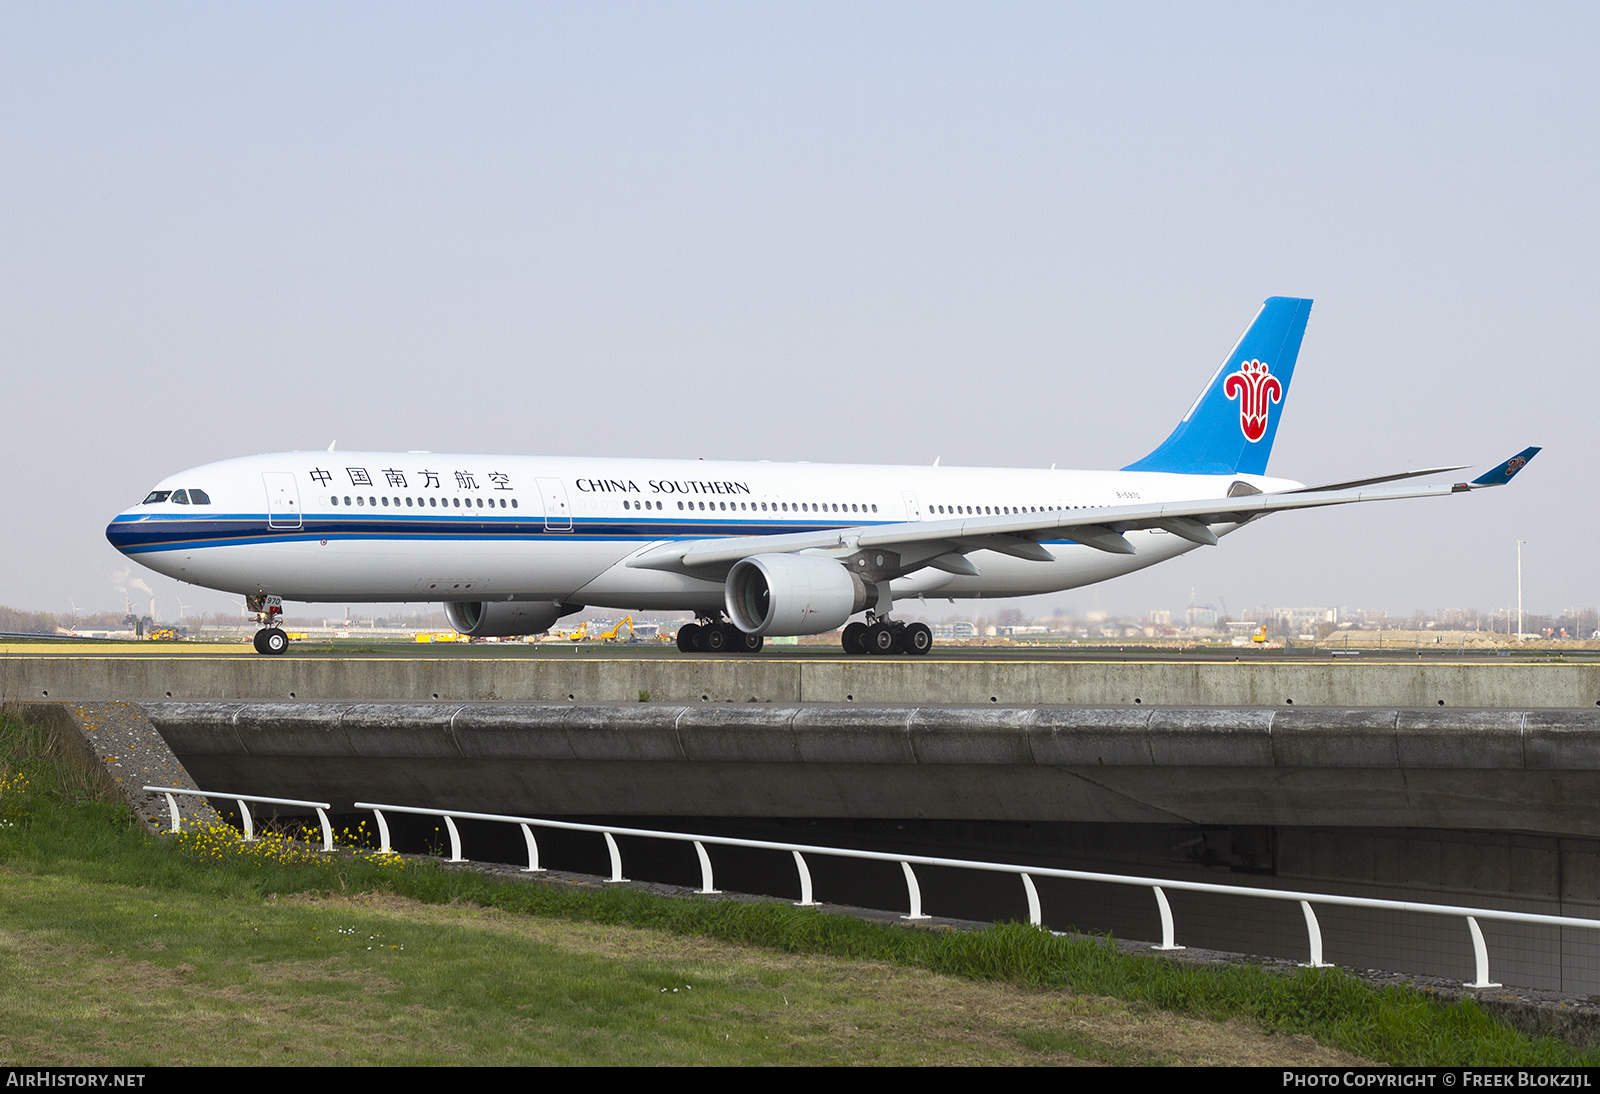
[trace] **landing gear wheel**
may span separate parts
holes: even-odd
[[[870,626],[865,637],[865,644],[868,652],[877,655],[887,655],[895,652],[896,636],[895,628],[886,623],[879,622]]]
[[[268,627],[258,631],[254,637],[254,647],[260,653],[268,655],[279,655],[286,651],[288,643],[287,634],[277,627]]]
[[[755,654],[760,652],[764,645],[764,636],[748,634],[739,630],[732,647],[738,652],[746,654]]]
[[[690,622],[683,625],[679,628],[676,638],[677,647],[681,653],[696,653],[698,637],[701,630],[698,624]]]
[[[702,629],[702,647],[706,653],[722,653],[727,651],[731,644],[727,626],[711,625]]]
[[[843,631],[841,641],[842,647],[847,654],[856,655],[862,655],[868,652],[865,643],[865,636],[869,629],[866,623],[856,621],[848,624]]]
[[[903,639],[906,653],[917,656],[925,655],[931,650],[933,643],[933,637],[930,629],[924,623],[911,623],[904,629]]]

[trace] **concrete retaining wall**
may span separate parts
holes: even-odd
[[[476,810],[556,814],[931,818],[1315,826],[1473,828],[1600,836],[1600,711],[1531,711],[1046,708],[740,705],[274,704],[152,703],[144,709],[189,770],[205,785],[270,795],[348,802],[363,799]]]
[[[1412,663],[1131,661],[1122,663],[1049,660],[834,659],[606,657],[582,649],[567,656],[483,658],[364,658],[153,656],[0,658],[0,699],[319,701],[324,702],[635,702],[643,694],[658,702],[704,702],[1163,706],[1476,707],[1505,709],[1600,708],[1600,664],[1417,661]]]

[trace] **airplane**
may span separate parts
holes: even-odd
[[[1532,446],[1475,479],[1423,485],[1408,481],[1461,470],[1461,466],[1431,468],[1313,486],[1265,474],[1312,304],[1307,298],[1270,297],[1164,442],[1118,472],[842,465],[325,451],[258,455],[204,465],[169,476],[107,526],[110,544],[142,565],[183,582],[241,594],[262,625],[254,644],[263,655],[284,653],[288,640],[278,623],[284,601],[441,602],[454,629],[471,637],[531,636],[584,607],[692,611],[697,619],[679,629],[677,643],[685,653],[757,653],[767,637],[841,632],[849,654],[927,654],[934,642],[927,625],[894,618],[895,601],[928,596],[987,599],[1050,593],[1103,581],[1194,551],[1274,511],[1470,492],[1507,484],[1540,449]]]

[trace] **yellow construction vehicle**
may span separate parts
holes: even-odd
[[[623,626],[627,627],[629,634],[629,641],[634,639],[633,621],[631,615],[623,618],[608,631],[597,635],[599,639],[606,642],[618,642],[618,633]]]

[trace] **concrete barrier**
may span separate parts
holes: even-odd
[[[626,703],[640,698],[677,703],[816,703],[1287,707],[1600,708],[1600,664],[1486,662],[1420,660],[1414,663],[1153,661],[1087,662],[1061,660],[883,659],[676,658],[602,655],[583,650],[564,657],[341,658],[166,656],[9,656],[0,658],[0,699],[317,701],[322,702],[541,702]]]

